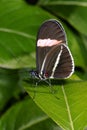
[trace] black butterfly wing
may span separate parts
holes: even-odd
[[[55,20],[47,20],[49,21],[45,21],[41,26],[38,33],[37,40],[40,39],[46,39],[50,38],[51,39],[55,39],[59,41],[61,40],[61,41],[66,43],[67,38],[66,40],[66,38],[65,31],[63,27],[60,23],[61,22],[59,22]]]
[[[36,64],[38,73],[41,73],[41,69],[44,59],[47,54],[53,47],[54,46],[56,45],[54,44],[59,44],[63,43],[66,44],[67,42],[66,35],[64,30],[62,26],[58,21],[54,20],[49,20],[45,22],[44,22],[40,28],[37,36],[37,43],[36,58]]]
[[[59,44],[61,45],[57,45],[52,48],[49,52],[46,57],[46,59],[44,63],[42,71],[44,72],[45,79],[46,78],[69,78],[67,77],[71,76],[74,71],[74,61],[70,51],[68,47],[64,44]]]

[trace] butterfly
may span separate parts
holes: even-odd
[[[36,70],[33,70],[30,72],[32,76],[33,76],[39,79],[39,80],[54,79],[63,79],[68,78],[73,74],[74,70],[74,60],[70,50],[67,43],[67,39],[65,31],[62,25],[59,21],[55,20],[46,20],[41,26],[39,30],[37,35],[36,52]]]

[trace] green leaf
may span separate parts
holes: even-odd
[[[8,2],[9,1],[4,1],[2,0],[0,3],[0,20],[1,18],[0,25],[0,66],[15,68],[16,67],[26,67],[30,65],[31,67],[31,59],[30,61],[29,57],[32,57],[32,67],[36,66],[35,65],[35,53],[36,39],[36,35],[39,27],[42,22],[47,19],[52,18],[52,15],[44,11],[38,7],[29,6],[22,0],[15,1],[15,0]]]
[[[86,25],[87,21],[86,23],[87,19],[87,13],[86,15],[87,9],[87,1],[85,0],[80,1],[82,0],[72,0],[74,1],[70,0],[53,0],[55,1],[50,0],[46,1],[46,0],[45,1],[41,0],[39,3],[39,5],[44,7],[46,9],[50,11],[48,12],[52,12],[54,15],[62,18],[69,22],[74,28],[80,32],[85,34],[86,36],[87,34],[87,23]]]
[[[0,68],[0,111],[4,109],[1,108],[4,108],[5,104],[11,99],[9,98],[16,97],[17,97],[20,92],[23,91],[23,88],[21,87],[19,74],[18,70],[14,70],[10,69]]]
[[[53,130],[53,128],[59,128],[52,120],[48,118],[48,116],[44,114],[41,110],[41,109],[38,108],[32,100],[28,99],[25,100],[21,102],[16,104],[8,110],[0,120],[0,129],[2,130],[6,129],[7,130],[31,130],[29,129],[34,130],[42,130],[46,129],[50,130],[52,128],[52,130]]]
[[[63,81],[59,80],[55,81],[53,79],[51,91],[49,86],[44,84],[45,83],[41,83],[36,87],[32,85],[32,87],[30,83],[31,82],[25,83],[24,82],[24,86],[26,90],[31,96],[34,100],[37,105],[52,119],[62,128],[66,130],[68,129],[72,130],[83,129],[87,126],[87,102],[86,104],[87,98],[87,81],[83,81],[79,79],[77,79],[77,81],[75,76],[75,80],[69,80]],[[54,89],[54,94],[53,92]]]

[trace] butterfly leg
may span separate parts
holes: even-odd
[[[36,83],[36,87],[39,83],[40,81],[41,83],[41,79],[39,79]]]

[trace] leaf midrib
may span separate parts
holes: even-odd
[[[70,109],[67,97],[63,84],[62,86],[62,90],[64,97],[65,102],[67,110],[70,123],[71,130],[74,130],[74,127],[72,118]]]
[[[55,2],[51,1],[53,2],[46,2],[42,4],[45,5],[67,5],[80,6],[87,7],[87,2],[83,2],[75,1],[53,1]]]
[[[24,37],[35,39],[35,37],[24,32],[14,30],[7,28],[0,28],[0,31],[3,32],[16,34]]]
[[[30,122],[27,124],[22,125],[18,130],[23,130],[27,128],[29,128],[34,125],[48,119],[50,118],[47,116],[43,116],[45,117],[41,117],[36,120],[34,120]]]

